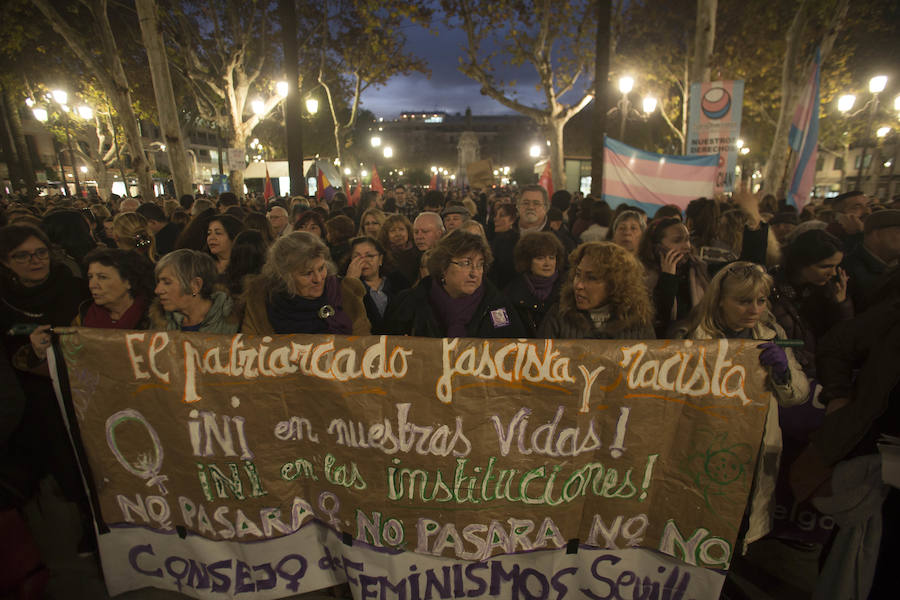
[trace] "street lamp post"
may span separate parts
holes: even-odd
[[[619,105],[620,115],[619,141],[624,141],[625,132],[627,117],[630,106],[628,95],[632,90],[634,85],[634,79],[629,76],[622,76],[618,82],[618,88],[622,95]]]
[[[862,183],[863,173],[865,169],[865,161],[868,149],[868,137],[873,128],[878,105],[878,94],[883,91],[887,82],[887,77],[883,75],[872,77],[869,82],[869,90],[873,95],[868,122],[864,139],[857,177],[856,188],[862,191]]]

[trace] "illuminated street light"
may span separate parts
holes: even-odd
[[[318,109],[318,100],[314,98],[308,98],[306,101],[306,107],[308,112],[313,115],[317,113]]]
[[[880,127],[876,132],[876,136],[879,138],[884,138],[889,132],[890,134],[891,129],[890,127],[884,126],[885,127]]]
[[[262,100],[258,99],[251,102],[251,110],[255,115],[260,116],[264,113],[265,109],[265,104]]]
[[[278,94],[281,98],[286,98],[288,94],[289,90],[289,86],[287,81],[280,81],[276,83],[276,90]]]
[[[391,158],[393,155],[393,151],[392,147],[388,146],[384,147],[383,152],[384,158]]]
[[[853,107],[856,99],[855,95],[850,94],[846,94],[839,97],[838,102],[838,110],[843,113],[850,111]]]
[[[872,93],[880,93],[885,89],[887,81],[887,76],[881,75],[870,78],[869,83],[869,91]]]
[[[402,177],[404,173],[402,170],[399,170],[397,175]]]
[[[34,100],[32,98],[28,97],[25,101],[26,105],[28,108],[32,108],[35,104]]]
[[[344,175],[349,176],[351,175],[351,171],[349,167],[345,167],[343,170]]]
[[[368,171],[364,169],[364,170],[361,171],[360,174],[362,178],[368,177],[369,174]]]
[[[647,114],[651,114],[656,110],[657,104],[657,99],[650,96],[648,96],[643,99],[643,111]]]
[[[48,113],[46,109],[41,107],[36,106],[32,110],[34,116],[38,121],[46,123],[48,119]]]
[[[57,89],[52,92],[52,96],[55,101],[61,105],[66,105],[67,103],[68,95],[66,91]]]
[[[76,112],[82,119],[89,120],[93,118],[93,110],[89,106],[84,105],[77,107]]]
[[[623,94],[627,94],[631,92],[635,83],[633,78],[629,76],[624,76],[619,79],[618,83],[618,87],[619,91]]]
[[[539,157],[541,153],[541,149],[539,145],[535,144],[530,147],[529,151],[529,155],[533,158],[537,158]]]
[[[895,97],[893,105],[895,110],[899,112],[900,112],[900,95],[899,95]]]
[[[749,153],[750,152],[750,148],[746,146],[742,146],[739,151],[741,155],[745,155]]]
[[[88,171],[88,170],[87,166],[81,166],[79,169],[81,172],[86,174]]]
[[[370,141],[372,147],[376,148],[381,146],[382,142],[381,138],[378,136],[373,136]]]
[[[430,171],[433,173],[437,173],[438,169],[436,166],[431,166]]]
[[[742,149],[743,148],[745,143],[744,140],[739,138],[740,139],[737,139],[735,144],[738,149]]]

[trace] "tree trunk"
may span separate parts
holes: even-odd
[[[4,85],[3,90],[3,100],[6,109],[9,132],[15,153],[10,157],[17,161],[21,178],[29,198],[34,197],[36,190],[36,179],[30,153],[24,135],[19,111],[9,90]],[[14,187],[21,182],[14,182]],[[11,181],[13,173],[10,169]]]
[[[596,56],[594,74],[594,93],[592,121],[591,164],[591,193],[595,198],[599,199],[602,193],[602,183],[604,163],[604,137],[606,133],[606,123],[610,53],[610,34],[612,5],[611,0],[599,0],[596,7],[597,13]]]
[[[782,70],[782,99],[769,156],[763,170],[762,194],[774,194],[779,198],[783,197],[789,157],[788,137],[792,120],[815,59],[804,60],[803,49],[807,44],[803,34],[808,23],[808,0],[804,0],[798,7],[786,36],[786,46]],[[820,64],[824,64],[836,38],[848,10],[849,0],[841,0],[833,12],[830,23],[826,27],[819,46]]]
[[[717,0],[697,0],[697,10],[693,58],[691,68],[691,75],[690,82],[704,82],[710,80],[710,65],[714,48],[717,4]]]
[[[176,197],[192,193],[193,184],[190,166],[181,129],[163,37],[157,16],[158,7],[155,0],[136,0],[136,7],[139,19],[143,41],[148,57],[161,130],[167,149],[170,166],[173,175]]]
[[[288,92],[283,104],[287,153],[290,183],[290,195],[295,196],[306,196],[306,188],[303,169],[302,130],[302,107],[299,82],[300,78],[298,59],[297,20],[295,0],[279,0],[279,11],[281,22],[285,73],[288,85]]]
[[[132,167],[137,176],[142,197],[151,201],[154,197],[153,183],[131,98],[129,85],[108,17],[105,0],[84,0],[95,19],[95,29],[91,32],[77,31],[56,9],[48,0],[31,0],[50,23],[52,28],[63,38],[77,57],[97,78],[120,117],[132,159]],[[86,39],[91,39],[91,48],[85,44]]]
[[[546,135],[550,142],[550,161],[554,190],[567,189],[565,174],[564,155],[563,132],[566,120],[556,118],[546,125],[544,129]]]

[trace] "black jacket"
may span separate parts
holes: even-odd
[[[378,335],[390,333],[384,329],[385,325],[385,318],[390,312],[392,305],[395,301],[398,294],[409,288],[409,283],[403,276],[396,272],[391,272],[384,276],[385,283],[383,289],[388,298],[388,302],[385,311],[385,317],[380,314],[376,305],[369,293],[370,289],[367,284],[363,281],[366,293],[363,297],[363,302],[371,327],[371,331],[372,335]]]
[[[503,292],[519,314],[525,328],[528,337],[537,337],[537,329],[550,307],[558,302],[560,289],[565,278],[560,274],[555,283],[550,294],[546,300],[542,301],[535,297],[528,284],[525,274],[517,274]]]
[[[429,301],[429,292],[432,281],[432,277],[426,277],[415,286],[401,293],[389,308],[384,325],[385,333],[396,335],[408,335],[438,338],[447,336],[445,326],[439,321]],[[467,325],[467,337],[480,338],[517,338],[526,336],[526,331],[517,312],[503,294],[488,280],[484,278],[485,294],[472,319]],[[508,324],[495,326],[494,323],[508,321]]]

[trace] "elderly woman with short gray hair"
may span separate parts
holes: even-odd
[[[157,300],[151,308],[151,329],[178,330],[189,332],[195,331],[218,334],[231,334],[238,332],[240,317],[228,292],[215,290],[213,286],[217,276],[216,266],[213,258],[208,253],[187,249],[180,249],[163,256],[155,266]]]
[[[369,335],[370,325],[363,302],[366,290],[360,280],[352,277],[338,278],[327,246],[314,233],[294,232],[275,241],[268,251],[267,260],[260,275],[246,279],[244,296],[245,314],[241,332],[254,335],[305,333],[356,335]]]

